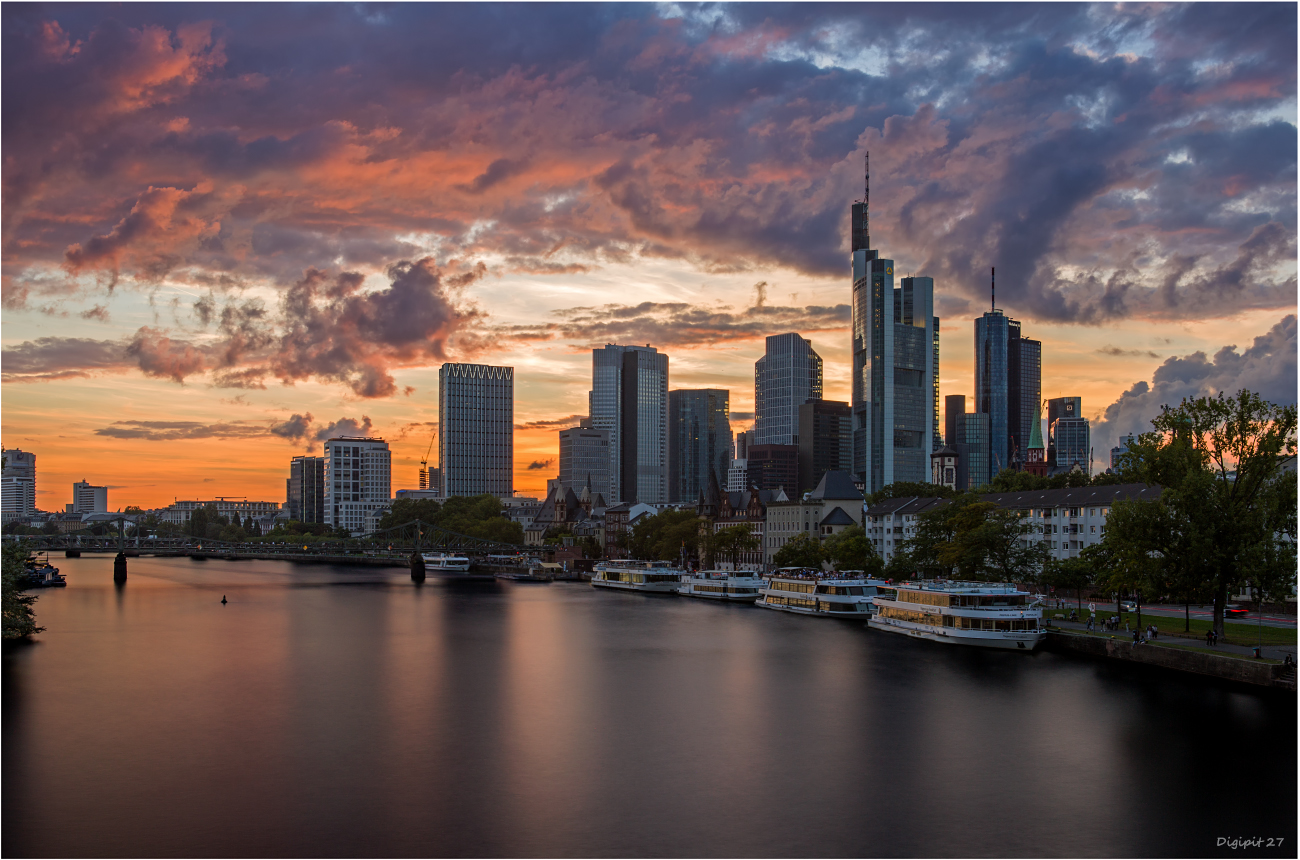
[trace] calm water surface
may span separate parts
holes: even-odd
[[[5,652],[3,683],[3,852],[5,856],[419,856],[1199,856],[1215,854],[1217,837],[1283,837],[1282,855],[1296,856],[1296,699],[1049,654],[992,653],[912,641],[854,624],[685,599],[606,593],[583,584],[411,585],[406,571],[177,559],[131,559],[129,583],[115,590],[108,556],[56,560],[70,587],[41,593],[39,644]]]

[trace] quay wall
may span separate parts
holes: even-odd
[[[1252,685],[1296,690],[1296,673],[1285,666],[1216,654],[1165,647],[1152,644],[1136,645],[1126,640],[1051,631],[1047,635],[1045,644],[1048,650],[1081,654],[1094,657],[1139,663],[1177,671],[1194,673]]]

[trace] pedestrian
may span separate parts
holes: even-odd
[[[1212,643],[1212,636],[1213,632],[1211,629],[1207,629],[1205,636],[1207,646],[1210,646]]]
[[[1134,646],[1138,645],[1140,641],[1140,636],[1138,630],[1132,630],[1133,644]]]

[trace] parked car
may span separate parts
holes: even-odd
[[[1224,613],[1225,617],[1238,617],[1247,615],[1249,610],[1237,604],[1227,604],[1224,608]]]

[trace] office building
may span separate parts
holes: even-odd
[[[894,287],[894,263],[869,247],[865,204],[853,207],[852,398],[853,420],[853,475],[863,483],[867,494],[899,481],[929,482],[934,441],[937,388],[936,348],[939,319],[933,315],[933,278],[903,277],[900,287]]]
[[[945,434],[946,445],[958,454],[954,489],[960,490],[975,489],[988,483],[991,478],[989,447],[989,416],[982,413],[965,413],[965,395],[947,395],[945,399]]]
[[[756,444],[749,449],[747,461],[747,489],[756,488],[760,490],[784,490],[787,496],[794,496],[797,491],[799,476],[798,470],[799,450],[798,445],[766,445]]]
[[[994,308],[975,321],[975,411],[989,416],[990,472],[995,475],[1004,468],[1023,468],[1031,428],[1040,407],[1041,391],[1041,342],[1022,337],[1020,322],[1005,316],[1001,310]]]
[[[850,473],[852,468],[852,411],[849,403],[818,399],[808,401],[798,407],[798,495],[815,489],[826,473],[832,471]]]
[[[589,420],[592,427],[608,430],[611,456],[609,502],[662,504],[668,501],[668,356],[651,347],[609,345],[593,351],[593,386],[589,394]]]
[[[721,389],[677,389],[669,392],[669,452],[668,466],[670,503],[694,503],[708,485],[710,474],[717,480],[726,480],[732,458],[732,438],[729,416],[729,391]]]
[[[730,464],[728,472],[725,478],[724,489],[729,492],[737,492],[747,489],[749,485],[748,474],[748,459],[733,459]]]
[[[445,363],[439,369],[438,461],[441,472],[441,493],[443,497],[489,494],[498,497],[513,496],[513,368],[475,364]]]
[[[734,457],[737,459],[746,459],[748,455],[748,448],[755,443],[755,431],[752,429],[735,433],[735,444]]]
[[[1119,445],[1111,448],[1110,457],[1110,471],[1113,472],[1117,470],[1120,457],[1128,451],[1135,441],[1135,435],[1130,434],[1120,437]]]
[[[558,485],[561,497],[569,490],[579,493],[589,485],[593,494],[608,500],[610,489],[609,473],[611,464],[609,435],[609,429],[578,426],[559,431],[559,468]]]
[[[759,445],[797,445],[798,423],[798,407],[809,400],[821,399],[823,386],[823,361],[813,349],[810,342],[795,332],[766,337],[766,354],[755,363],[755,443]]]
[[[4,462],[3,469],[0,475],[3,479],[3,496],[2,515],[4,523],[27,518],[35,514],[36,478],[36,454],[18,449],[0,449]]]
[[[325,487],[325,458],[321,456],[296,456],[291,459],[290,468],[290,476],[286,481],[286,508],[290,520],[311,523],[324,523]]]
[[[1091,474],[1091,446],[1089,421],[1082,414],[1081,397],[1062,397],[1047,400],[1048,420],[1047,462],[1050,475],[1079,469],[1086,474]]]
[[[274,517],[281,511],[280,503],[268,501],[251,501],[244,499],[221,498],[208,500],[180,500],[158,511],[158,520],[176,525],[186,525],[195,510],[210,507],[214,508],[219,516],[232,520],[237,516],[243,521],[250,518],[259,519]]]
[[[389,505],[391,498],[391,456],[388,445],[383,439],[363,437],[341,437],[328,440],[324,443],[325,478],[324,522],[331,527],[346,529],[356,535],[365,531],[367,517],[372,512]]]
[[[84,514],[91,513],[108,513],[108,488],[104,486],[92,486],[84,480],[73,484],[72,496],[73,500],[67,512]]]

